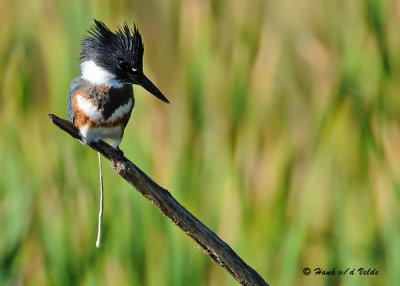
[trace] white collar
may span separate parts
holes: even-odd
[[[82,78],[96,85],[105,85],[114,87],[118,88],[123,87],[121,83],[115,79],[115,75],[109,72],[103,68],[97,65],[94,61],[90,60],[82,62],[81,65],[81,70]]]

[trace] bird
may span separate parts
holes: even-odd
[[[135,104],[134,94],[132,85],[140,85],[148,91],[164,102],[169,103],[168,99],[162,93],[143,73],[143,63],[144,47],[141,35],[136,25],[131,29],[126,22],[122,26],[117,26],[116,32],[112,32],[103,22],[94,19],[94,23],[88,31],[89,35],[81,43],[82,50],[80,58],[81,76],[74,79],[70,85],[68,101],[68,111],[69,119],[79,131],[81,136],[81,142],[85,145],[102,140],[111,143],[113,148],[119,152],[119,157],[123,156],[123,151],[119,147]],[[96,247],[100,248],[101,230],[101,225],[103,213],[103,186],[101,158],[98,152],[100,175],[100,204],[98,232]]]
[[[101,140],[110,142],[115,149],[122,152],[119,147],[135,104],[134,94],[132,85],[139,85],[164,102],[169,103],[168,99],[162,93],[143,73],[143,62],[144,46],[141,35],[136,25],[131,29],[126,22],[122,26],[117,26],[116,32],[111,31],[103,22],[94,19],[94,23],[88,31],[89,35],[82,40],[81,47],[80,64],[81,76],[74,79],[69,88],[68,110],[69,120],[80,130],[82,144],[86,145]]]

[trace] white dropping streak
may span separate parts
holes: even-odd
[[[94,61],[90,60],[82,63],[81,64],[81,68],[82,78],[92,83],[92,84],[101,85],[105,85],[114,87],[118,88],[122,87],[122,84],[115,79],[115,75],[111,73],[104,68],[97,65]]]
[[[101,244],[100,239],[101,241],[101,228],[103,212],[104,203],[103,190],[103,180],[102,173],[101,156],[99,152],[98,153],[99,164],[100,172],[100,208],[99,213],[98,232],[96,244],[96,248],[100,248]]]

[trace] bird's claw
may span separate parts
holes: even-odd
[[[119,147],[118,145],[115,149],[118,153],[117,157],[118,159],[122,159],[124,157],[124,153]]]

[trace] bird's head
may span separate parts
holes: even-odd
[[[113,32],[103,23],[94,19],[95,23],[89,31],[89,36],[84,39],[82,43],[81,62],[82,77],[87,80],[95,84],[103,84],[117,86],[124,84],[135,84],[140,85],[148,91],[163,101],[169,103],[166,97],[160,91],[143,73],[143,60],[144,48],[141,36],[136,26],[131,30],[126,23],[122,27],[118,27],[116,33]]]

